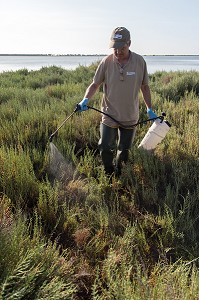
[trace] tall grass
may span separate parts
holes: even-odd
[[[66,173],[70,173],[67,180],[60,180],[63,176],[53,178],[49,171],[49,136],[75,108],[92,79],[96,65],[88,67],[80,67],[73,71],[66,70],[54,66],[36,71],[21,70],[14,72],[5,72],[0,75],[0,271],[0,299],[116,299],[120,300],[141,299],[199,299],[199,274],[198,270],[199,246],[199,159],[199,134],[198,123],[199,101],[199,77],[198,72],[157,72],[149,76],[154,110],[159,114],[166,112],[168,121],[172,124],[170,131],[153,153],[148,153],[138,150],[138,146],[151,124],[139,125],[129,160],[120,179],[113,178],[111,184],[105,175],[97,147],[99,131],[100,114],[92,110],[73,115],[56,134],[53,141],[62,156],[66,157],[65,168],[70,160],[76,168],[68,168]],[[146,110],[140,93],[140,119],[146,119]],[[101,89],[90,104],[100,109]]]

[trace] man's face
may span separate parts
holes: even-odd
[[[117,48],[113,48],[114,54],[118,59],[124,59],[128,57],[129,53],[129,48],[130,44],[128,43],[126,43],[122,48],[118,48],[117,50]]]

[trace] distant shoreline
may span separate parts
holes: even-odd
[[[104,58],[106,54],[97,55],[97,54],[84,55],[76,54],[55,55],[49,54],[24,54],[0,54],[0,73],[6,71],[14,71],[22,69],[33,70],[38,70],[43,67],[53,66],[58,66],[67,69],[73,70],[81,65],[88,66],[99,61]],[[147,68],[149,73],[151,74],[157,71],[166,70],[170,71],[171,70],[199,70],[199,56],[193,55],[142,55],[147,64]]]
[[[65,56],[95,56],[106,56],[109,54],[0,54],[0,56],[42,56],[46,57],[46,56],[50,57]],[[199,54],[153,54],[146,54],[148,55],[143,54],[142,56],[199,56]]]
[[[0,54],[0,56],[49,56],[47,57],[51,56],[53,57],[62,56],[105,56],[108,54]]]

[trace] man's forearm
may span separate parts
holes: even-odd
[[[91,99],[96,92],[98,88],[98,85],[94,83],[91,83],[91,84],[87,89],[85,93],[84,98],[86,98]]]
[[[151,94],[150,89],[148,85],[142,85],[141,89],[145,103],[147,107],[148,108],[150,109],[152,105],[151,100]]]

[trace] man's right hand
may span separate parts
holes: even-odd
[[[81,112],[87,110],[88,110],[88,105],[87,107],[88,99],[89,98],[84,98],[80,103],[79,101],[78,107],[78,111]]]

